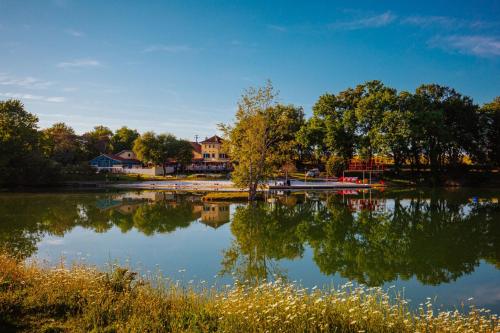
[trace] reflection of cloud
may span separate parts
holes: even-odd
[[[376,28],[386,26],[393,22],[397,17],[389,11],[388,11],[381,14],[362,18],[349,21],[336,22],[329,25],[329,28],[335,29],[354,30],[369,28]]]
[[[500,302],[500,285],[494,285],[488,284],[479,286],[473,288],[472,293],[471,293],[474,297],[473,303],[482,304],[480,305],[496,304]]]
[[[39,101],[50,102],[59,103],[64,102],[67,100],[63,97],[58,96],[56,97],[51,97],[36,95],[20,93],[12,93],[8,92],[6,93],[0,93],[0,96],[8,98],[11,98],[23,100],[30,100]]]
[[[477,35],[455,35],[443,37],[438,36],[429,41],[429,46],[442,49],[446,51],[457,52],[484,57],[492,57],[500,56],[500,39],[493,37]]]
[[[77,60],[66,62],[61,62],[57,64],[57,67],[62,68],[69,68],[90,67],[98,67],[102,65],[100,62],[94,59],[75,59]]]
[[[64,241],[63,239],[50,239],[45,241],[49,245],[61,245],[65,242]]]

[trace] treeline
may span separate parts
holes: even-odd
[[[249,188],[249,198],[255,198],[258,187],[267,181],[296,167],[304,169],[316,166],[323,168],[331,175],[339,175],[346,169],[351,159],[356,157],[367,162],[376,156],[390,159],[396,173],[404,168],[411,168],[413,177],[431,170],[430,184],[442,183],[441,175],[450,170],[463,171],[463,165],[472,164],[484,170],[500,166],[500,97],[480,107],[469,97],[463,95],[451,88],[434,84],[422,85],[413,93],[404,91],[400,92],[377,81],[370,81],[353,88],[349,88],[336,94],[327,93],[319,97],[313,108],[313,116],[306,120],[302,108],[292,105],[283,105],[277,98],[277,92],[269,81],[264,87],[248,88],[241,96],[233,123],[220,125],[220,130],[224,133],[226,149],[234,164],[233,181],[239,186]]]
[[[313,115],[300,130],[296,139],[303,148],[301,159],[324,160],[326,156],[331,164],[344,164],[355,155],[367,161],[376,155],[393,158],[395,170],[407,166],[414,170],[429,168],[435,173],[443,172],[445,168],[458,167],[466,161],[491,167],[498,167],[500,163],[500,96],[480,107],[469,97],[463,95],[449,87],[432,84],[421,85],[412,93],[404,91],[400,92],[377,81],[370,81],[334,94],[327,93],[319,97],[313,108]]]
[[[158,135],[153,132],[146,132],[141,135],[138,131],[124,126],[114,132],[105,126],[95,126],[93,130],[78,136],[70,126],[63,123],[57,123],[48,128],[40,130],[38,124],[38,118],[25,110],[24,105],[18,100],[0,101],[0,186],[25,185],[46,185],[55,184],[63,179],[61,176],[68,171],[82,173],[92,173],[88,161],[102,153],[117,153],[123,150],[133,150],[144,164],[163,165],[165,161],[174,160],[180,164],[186,164],[190,162],[192,157],[192,149],[190,143],[167,133]]]
[[[269,81],[266,87],[247,90],[238,104],[235,124],[220,126],[226,140],[225,148],[235,167],[232,180],[255,191],[258,184],[284,170],[307,165],[323,165],[330,174],[339,174],[355,156],[365,160],[378,156],[387,157],[393,160],[395,172],[404,168],[416,171],[431,169],[433,175],[439,175],[451,169],[457,170],[468,163],[484,169],[500,167],[500,96],[482,106],[451,88],[434,84],[421,85],[412,93],[391,88],[378,81],[370,81],[334,94],[328,92],[320,97],[313,107],[313,116],[305,120],[303,109],[292,105],[282,105],[277,102],[277,94]],[[144,164],[164,165],[166,161],[175,161],[182,165],[188,164],[192,157],[192,149],[189,142],[181,140],[170,134],[140,133],[133,129],[122,127],[114,132],[103,126],[96,126],[93,130],[79,135],[65,123],[58,123],[47,129],[39,130],[37,117],[27,112],[20,101],[8,100],[0,103],[0,185],[52,183],[57,176],[57,169],[69,166],[88,166],[88,161],[102,153],[116,153],[125,149],[132,149]]]

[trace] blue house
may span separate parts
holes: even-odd
[[[96,168],[100,170],[101,169],[124,168],[131,168],[140,166],[143,164],[135,158],[135,154],[131,151],[126,151],[126,150],[116,154],[101,154],[100,156],[96,157],[89,162],[91,166]]]

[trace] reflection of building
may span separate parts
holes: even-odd
[[[217,228],[226,223],[230,221],[230,213],[229,204],[225,203],[204,203],[201,215],[201,222],[205,224],[214,228]]]
[[[359,211],[363,210],[376,211],[380,212],[385,211],[386,205],[386,201],[385,199],[353,198],[348,198],[347,200],[347,204],[350,210],[353,211]]]

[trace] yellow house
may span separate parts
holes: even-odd
[[[202,156],[205,162],[228,162],[229,160],[226,154],[222,152],[222,147],[223,139],[215,135],[209,138],[208,138],[201,142],[201,150]]]
[[[231,169],[230,159],[228,157],[223,151],[222,145],[224,140],[216,135],[212,136],[199,143],[195,142],[191,142],[193,149],[193,162],[191,166],[188,166],[188,170],[195,171],[227,171]]]

